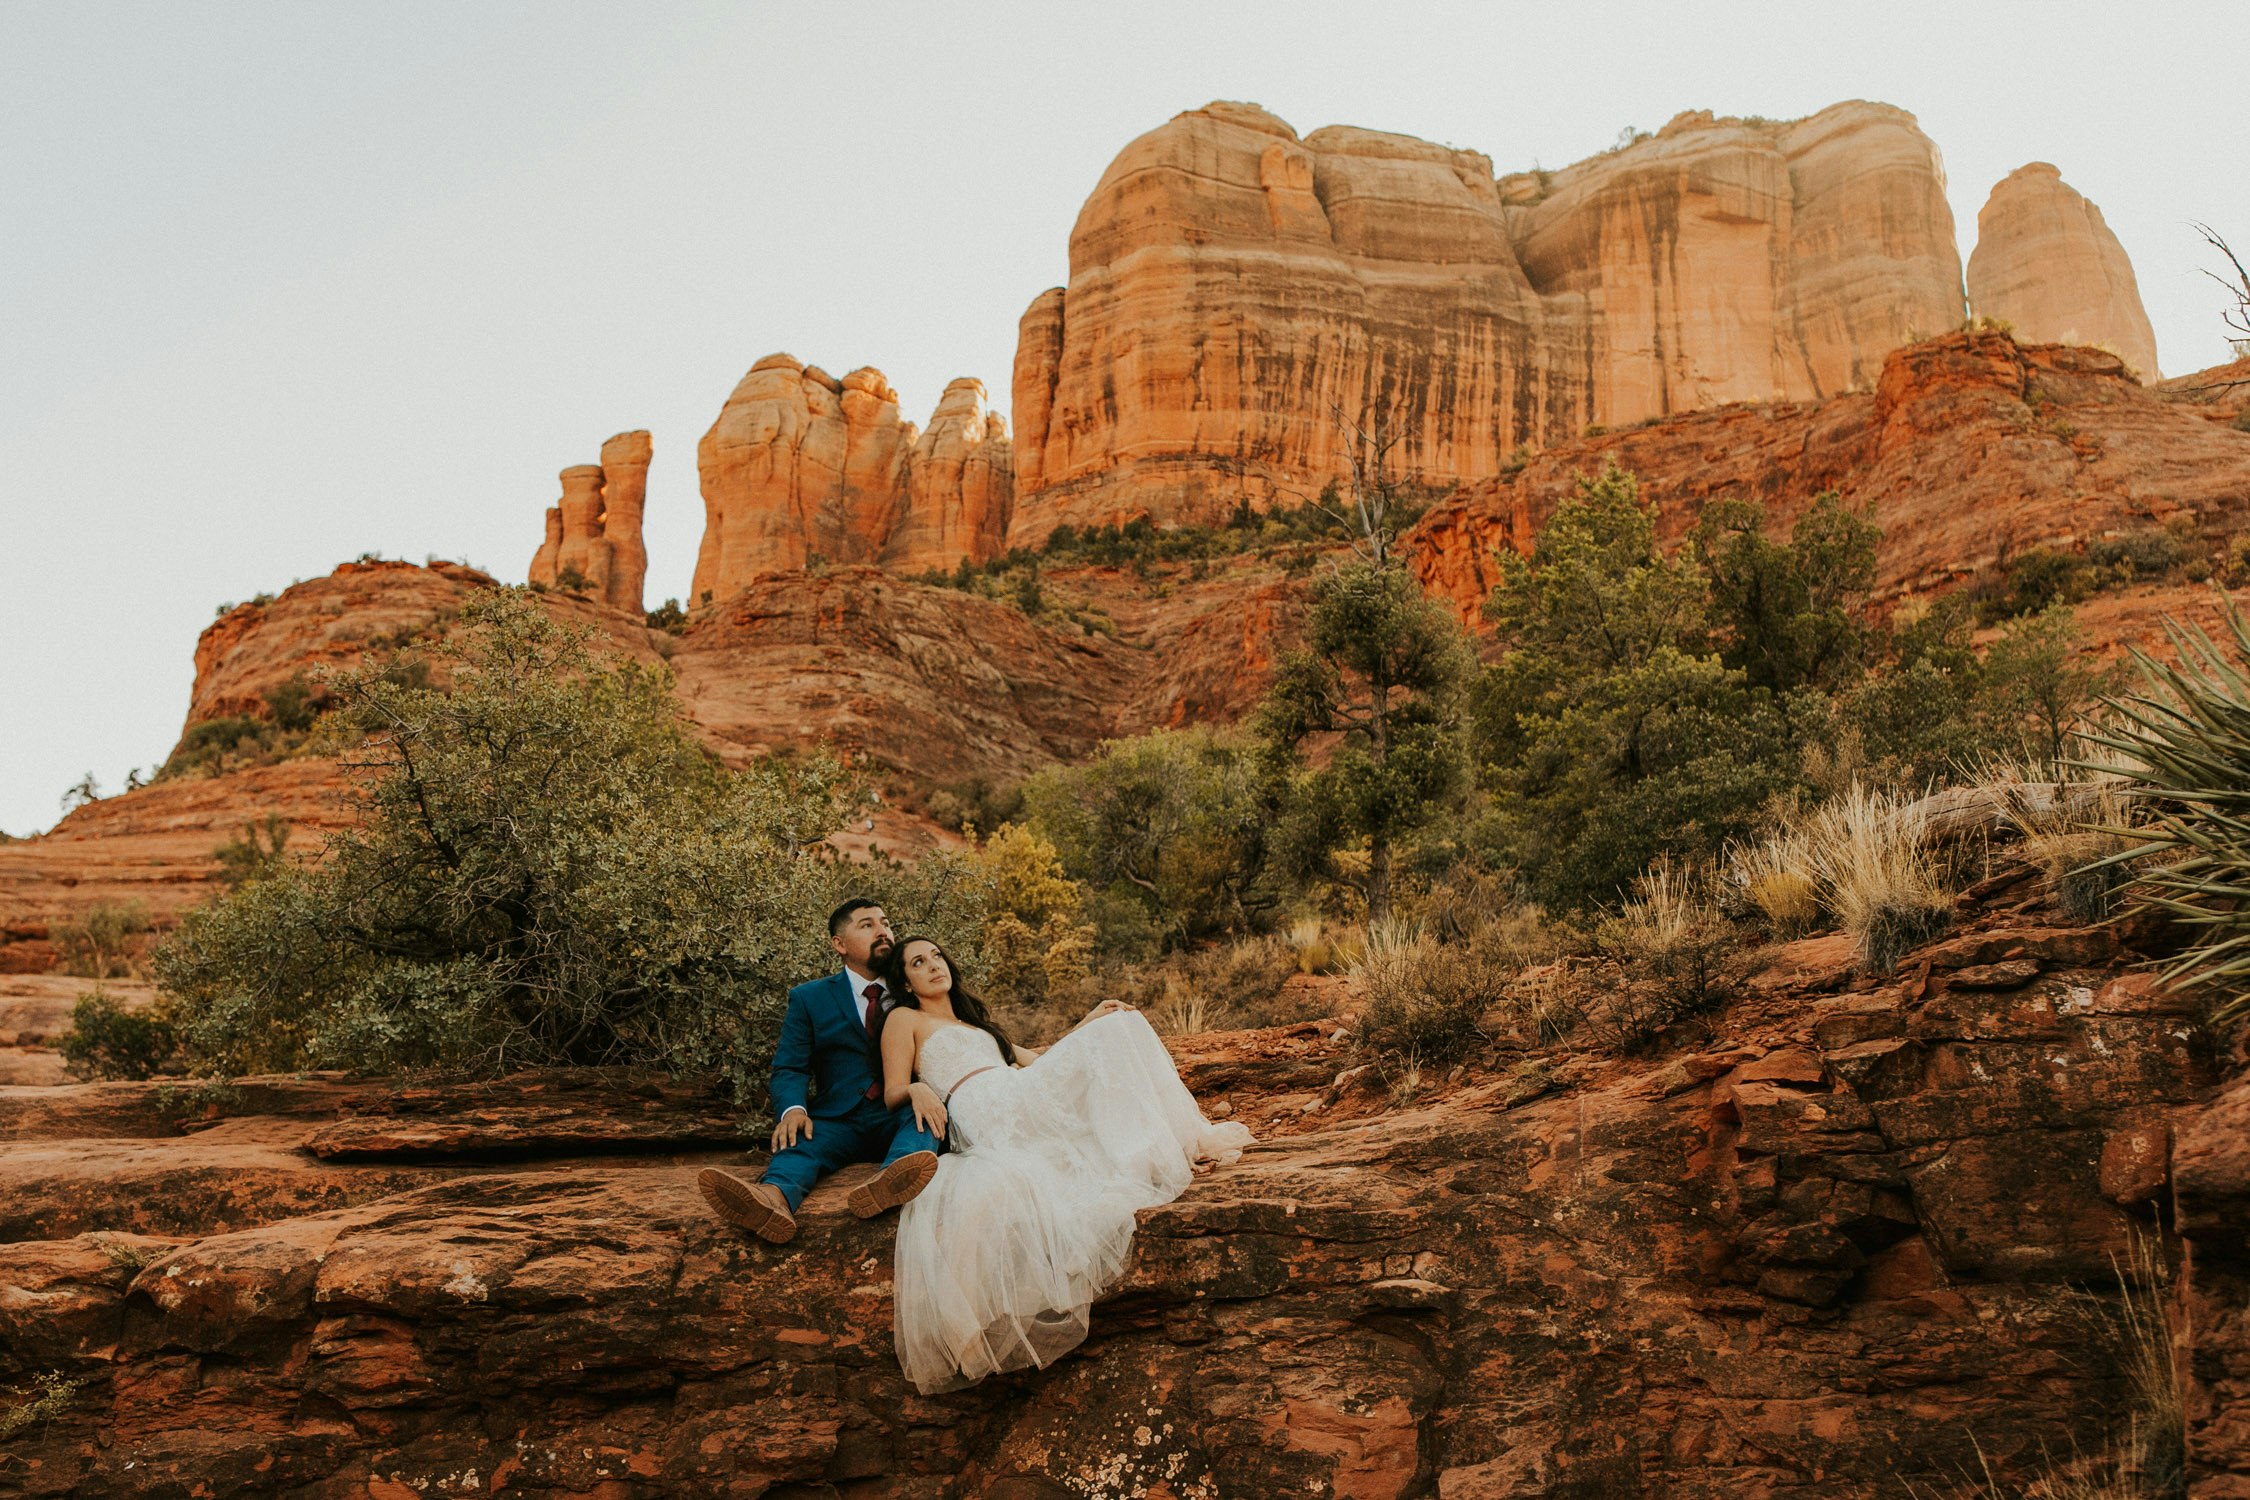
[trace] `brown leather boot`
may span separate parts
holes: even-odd
[[[853,1190],[848,1199],[848,1207],[860,1218],[871,1218],[907,1202],[919,1194],[934,1177],[938,1164],[936,1152],[924,1150],[911,1153],[891,1163],[876,1176]]]
[[[786,1243],[794,1237],[798,1227],[782,1192],[770,1183],[750,1182],[718,1169],[703,1169],[698,1176],[698,1188],[719,1218],[770,1243]]]

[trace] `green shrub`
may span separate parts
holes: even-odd
[[[59,952],[64,974],[97,979],[123,977],[133,972],[140,944],[137,939],[151,927],[145,906],[137,901],[96,903],[77,921],[55,924],[49,935]]]
[[[80,996],[72,1011],[72,1028],[57,1041],[57,1048],[76,1075],[87,1078],[141,1080],[152,1077],[174,1059],[178,1051],[178,1033],[162,1009],[127,1010],[99,988]]]
[[[667,598],[663,605],[656,609],[647,611],[645,615],[645,623],[648,628],[662,631],[670,635],[677,636],[685,632],[687,625],[687,614],[676,598]]]
[[[62,1415],[89,1381],[81,1378],[68,1378],[58,1370],[36,1375],[29,1387],[9,1388],[6,1394],[24,1398],[20,1403],[0,1413],[0,1442],[10,1441],[35,1425],[42,1425]]]
[[[286,733],[301,733],[311,728],[321,709],[320,695],[302,672],[298,672],[281,684],[263,694],[274,725]]]
[[[216,847],[212,855],[220,867],[220,879],[231,888],[264,876],[283,866],[289,834],[288,823],[277,814],[269,814],[262,822],[245,824],[237,836]]]
[[[1503,581],[1486,608],[1508,653],[1485,672],[1476,689],[1472,735],[1491,802],[1478,839],[1491,859],[1518,872],[1532,896],[1560,908],[1582,908],[1609,900],[1661,853],[1698,854],[1748,830],[1752,814],[1795,775],[1798,730],[1784,704],[1723,659],[1711,619],[1710,579],[1692,554],[1661,552],[1635,479],[1612,464],[1588,477],[1540,531],[1529,559],[1502,554]],[[1770,645],[1737,644],[1793,677],[1794,633],[1744,607],[1735,613],[1736,630],[1766,632]]]
[[[1499,999],[1505,975],[1482,972],[1464,962],[1460,948],[1417,935],[1394,941],[1373,941],[1355,972],[1362,1004],[1353,1033],[1361,1047],[1379,1057],[1416,1069],[1456,1062],[1487,1042],[1484,1015]]]
[[[683,724],[664,671],[595,661],[585,631],[561,627],[521,588],[477,594],[439,650],[450,668],[448,692],[366,669],[338,681],[338,699],[375,769],[352,827],[333,839],[317,867],[281,866],[189,915],[156,960],[191,1059],[219,1073],[322,1067],[381,1070],[439,1067],[486,1073],[550,1064],[642,1063],[724,1074],[744,1100],[760,1097],[786,987],[831,965],[823,917],[843,894],[862,891],[887,904],[896,923],[936,933],[974,968],[987,883],[957,858],[851,866],[825,853],[820,840],[841,823],[848,788],[833,761],[776,757],[730,773]]]
[[[1041,772],[1021,787],[1021,814],[1055,845],[1065,873],[1089,888],[1088,914],[1100,929],[1108,952],[1129,954],[1160,946],[1181,947],[1217,935],[1246,933],[1262,926],[1276,899],[1267,871],[1273,788],[1252,747],[1235,736],[1200,728],[1169,730],[1103,743],[1091,759]]]

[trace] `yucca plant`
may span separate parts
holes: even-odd
[[[2109,702],[2119,722],[2088,736],[2090,743],[2116,753],[2115,765],[2143,816],[2139,826],[2120,830],[2130,844],[2106,863],[2137,862],[2130,900],[2139,907],[2164,913],[2194,935],[2162,972],[2166,982],[2208,990],[2216,1000],[2211,1019],[2224,1025],[2250,1014],[2250,626],[2232,600],[2224,601],[2230,644],[2224,649],[2203,629],[2165,617],[2165,629],[2178,658],[2166,663],[2136,647],[2130,652],[2144,684],[2141,692]]]

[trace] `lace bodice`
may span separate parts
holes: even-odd
[[[968,1074],[980,1068],[1001,1064],[1003,1060],[996,1042],[986,1031],[960,1023],[944,1022],[922,1041],[917,1074],[942,1096],[948,1094]]]

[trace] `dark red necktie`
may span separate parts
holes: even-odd
[[[864,997],[866,1002],[865,1025],[872,1042],[879,1038],[878,1025],[880,1000],[883,992],[882,985],[870,982],[864,989]],[[864,1097],[869,1100],[877,1100],[881,1098],[883,1090],[879,1076],[866,1090]]]

